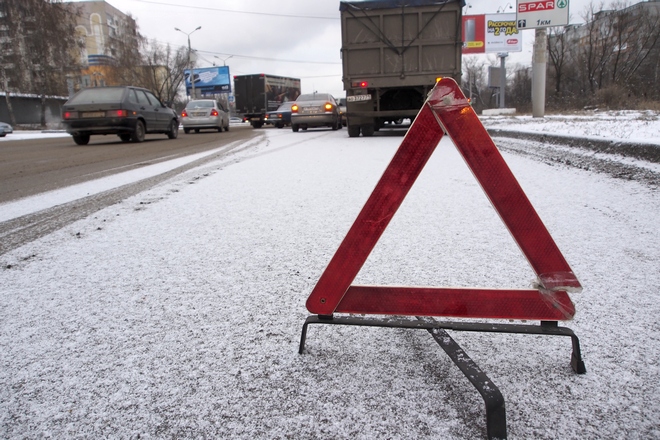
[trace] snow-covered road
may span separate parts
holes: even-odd
[[[265,129],[266,140],[236,159],[195,169],[0,257],[0,436],[4,438],[393,438],[485,438],[485,413],[480,396],[425,331],[319,326],[311,328],[303,356],[297,352],[306,299],[402,139],[398,136],[347,139],[345,131],[310,130],[302,133]],[[658,323],[660,272],[659,196],[657,190],[643,182],[613,178],[609,175],[505,152],[505,158],[584,287],[583,293],[572,295],[578,313],[568,325],[580,336],[588,374],[576,376],[569,366],[570,342],[561,338],[482,334],[451,334],[502,391],[506,402],[509,439],[658,438],[660,434],[660,327]],[[505,287],[528,288],[535,276],[449,140],[445,137],[356,280],[359,284]]]

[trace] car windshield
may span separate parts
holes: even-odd
[[[123,88],[90,88],[88,89],[84,89],[74,96],[67,102],[70,104],[85,104],[89,103],[93,104],[110,103],[116,103],[121,102],[125,89]]]
[[[295,100],[299,102],[302,101],[319,101],[317,100],[329,101],[331,96],[325,93],[314,93],[312,94],[304,94],[299,96],[299,97]]]
[[[190,109],[195,108],[211,108],[215,105],[213,105],[213,101],[207,101],[209,100],[205,101],[192,101],[188,103],[186,107]]]

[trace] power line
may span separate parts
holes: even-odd
[[[228,13],[232,13],[254,15],[258,15],[276,17],[296,18],[328,20],[339,20],[339,17],[306,16],[301,15],[269,13],[259,12],[241,11],[224,9],[207,7],[195,6],[187,4],[185,5],[146,0],[134,0],[137,2],[150,4],[170,6],[184,8],[189,10],[192,9],[215,11]]]

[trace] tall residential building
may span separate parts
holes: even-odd
[[[138,53],[139,48],[138,44],[139,36],[135,20],[103,0],[94,0],[78,2],[67,2],[78,7],[76,31],[82,43],[81,47],[80,60],[83,67],[79,80],[79,87],[89,87],[120,84],[126,81],[115,68],[124,59]]]

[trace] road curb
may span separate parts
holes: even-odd
[[[617,140],[578,137],[554,134],[525,132],[493,128],[487,128],[488,133],[493,137],[505,137],[519,139],[524,139],[585,149],[601,153],[614,154],[630,157],[655,163],[660,163],[660,144],[636,142],[629,142]]]

